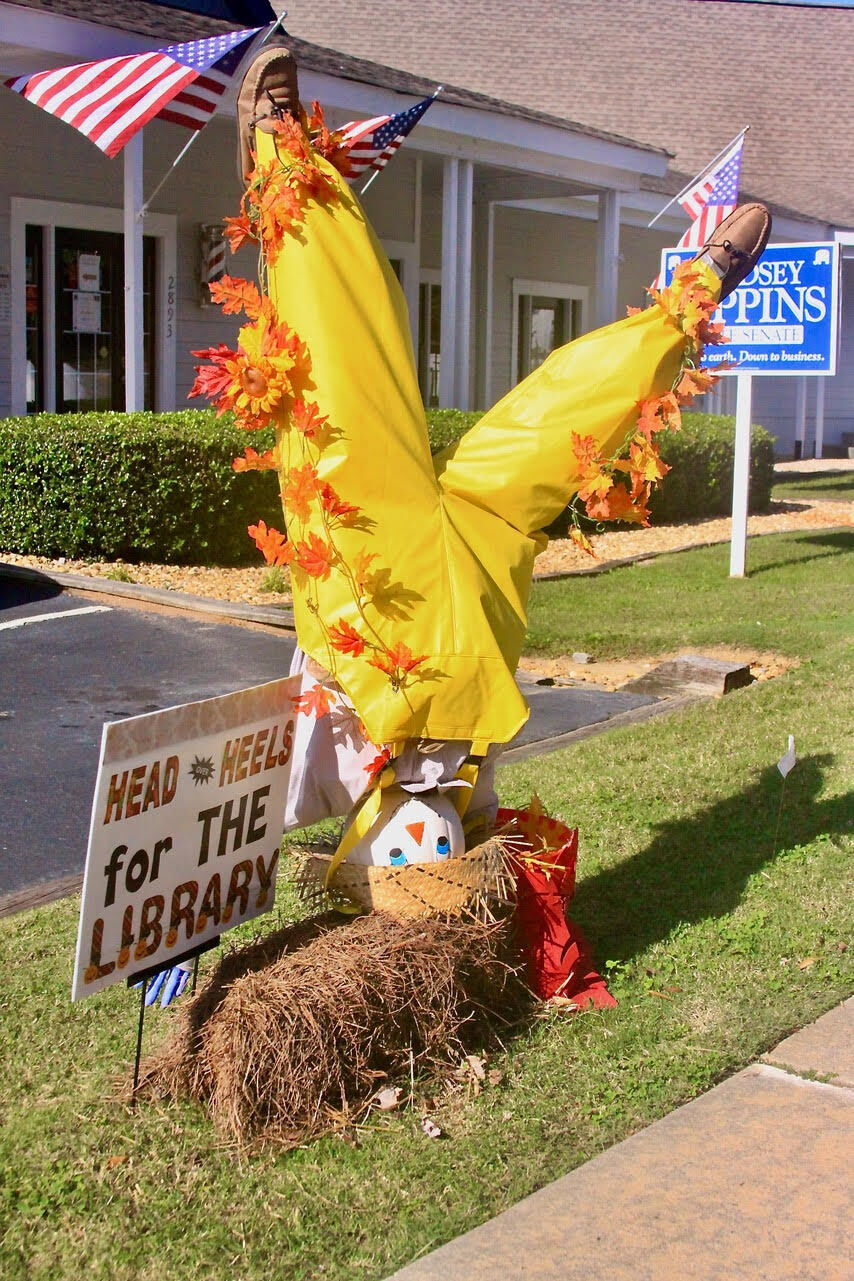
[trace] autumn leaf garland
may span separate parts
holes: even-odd
[[[706,391],[717,382],[717,376],[699,367],[705,346],[724,343],[723,326],[711,320],[718,305],[707,269],[693,261],[677,266],[670,286],[660,291],[651,288],[650,295],[686,337],[682,365],[671,389],[662,395],[639,403],[637,421],[616,452],[605,456],[592,437],[572,433],[572,447],[578,467],[579,483],[577,492],[568,508],[570,520],[569,536],[584,552],[596,556],[589,538],[581,528],[579,504],[583,504],[585,516],[597,522],[616,520],[649,525],[648,504],[652,489],[671,470],[661,457],[656,436],[664,430],[677,431],[681,426],[681,408],[692,403],[695,396]],[[626,473],[628,484],[616,477],[620,473]],[[636,314],[639,309],[629,307],[629,314]]]
[[[249,446],[233,463],[235,471],[280,470],[283,500],[292,538],[259,520],[248,532],[270,566],[288,566],[326,640],[328,670],[335,676],[337,654],[363,660],[384,674],[395,691],[402,690],[413,680],[430,678],[420,668],[427,656],[414,654],[404,642],[381,637],[379,602],[387,596],[391,570],[374,564],[378,555],[362,548],[346,561],[337,540],[340,530],[356,528],[368,533],[374,522],[356,505],[347,501],[319,472],[323,450],[343,435],[305,394],[312,365],[305,343],[286,325],[277,321],[266,289],[267,265],[275,260],[285,236],[302,222],[307,200],[337,199],[337,188],[315,159],[316,147],[343,171],[346,159],[339,136],[327,130],[317,103],[313,115],[298,123],[290,118],[276,122],[277,160],[251,173],[238,218],[225,220],[233,250],[251,238],[261,244],[260,289],[250,281],[226,275],[210,286],[212,299],[229,315],[244,313],[249,322],[240,329],[236,351],[221,345],[192,353],[211,363],[195,367],[197,376],[189,395],[210,397],[219,415],[232,410],[238,425],[251,432],[272,426],[281,434],[275,448],[259,452]],[[334,574],[344,577],[360,627],[342,618],[330,627],[321,614],[317,588]],[[329,712],[329,699],[312,692],[296,710],[319,717]],[[296,443],[301,462],[285,468],[282,436]],[[312,146],[303,130],[312,132]]]

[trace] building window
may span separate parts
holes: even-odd
[[[28,225],[25,232],[26,366],[26,410],[28,414],[40,412],[44,407],[44,283],[43,236],[41,227]]]
[[[58,412],[78,412],[125,409],[124,297],[124,248],[122,234],[56,227],[55,234],[56,324],[56,407]],[[154,243],[151,237],[143,237],[144,408],[152,408],[152,368],[154,351],[153,308],[155,266]]]
[[[584,330],[584,310],[587,299],[586,288],[547,282],[513,280],[513,370],[515,381],[520,381],[538,367],[552,351],[578,337]]]
[[[419,289],[418,367],[419,383],[423,401],[426,407],[437,407],[439,403],[439,381],[441,334],[441,286],[436,272],[436,280],[422,279]]]

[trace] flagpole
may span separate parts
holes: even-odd
[[[721,149],[705,167],[659,211],[647,225],[647,229],[651,228],[666,212],[672,205],[676,203],[701,180],[728,151],[732,150],[751,127],[747,125],[725,146]]]
[[[138,215],[141,220],[145,217],[152,202],[172,173],[197,139],[203,130],[199,129],[194,132],[182,148],[163,177],[141,206]]]

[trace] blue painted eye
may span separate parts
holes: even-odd
[[[440,836],[437,840],[437,853],[442,857],[446,857],[450,855],[450,844],[447,836]]]
[[[389,851],[390,864],[393,866],[402,866],[407,864],[406,856],[400,848],[396,848]]]

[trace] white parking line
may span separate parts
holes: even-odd
[[[61,619],[100,612],[111,612],[112,607],[100,606],[92,606],[62,611],[57,611],[9,621],[0,623],[0,630],[18,628],[46,621]]]

